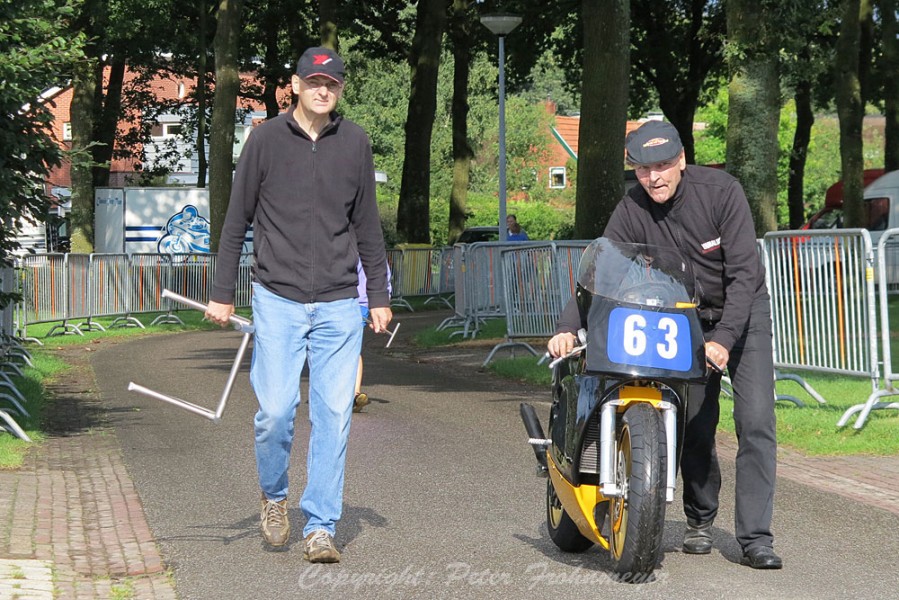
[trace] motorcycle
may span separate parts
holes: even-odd
[[[546,519],[550,538],[563,551],[582,552],[596,544],[610,552],[614,572],[621,582],[648,582],[660,560],[666,505],[674,500],[688,386],[705,382],[707,371],[703,335],[694,294],[692,270],[677,249],[620,243],[600,237],[586,248],[578,265],[576,299],[583,327],[578,333],[579,344],[570,355],[553,360],[552,397],[548,426],[551,438],[546,438],[533,405],[521,403],[521,414],[538,462],[538,473],[546,477]]]

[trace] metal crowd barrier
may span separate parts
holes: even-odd
[[[457,244],[461,248],[461,254],[454,254],[454,261],[457,268],[456,281],[455,312],[459,317],[446,325],[462,326],[462,330],[450,334],[475,337],[480,327],[487,318],[503,317],[502,296],[502,279],[500,275],[500,251],[512,245],[498,242],[478,242],[470,244]],[[461,258],[456,263],[455,258]]]
[[[414,310],[406,298],[416,296],[431,296],[425,303],[433,300],[442,301],[451,307],[440,295],[452,291],[452,256],[451,249],[443,248],[405,248],[387,250],[388,262],[391,273],[391,305],[400,306],[412,311]]]
[[[452,265],[454,273],[453,280],[453,295],[454,301],[453,306],[454,312],[453,316],[449,317],[439,324],[437,328],[438,331],[451,327],[463,327],[463,336],[467,338],[468,330],[468,322],[466,316],[465,308],[467,305],[467,297],[465,291],[465,273],[467,272],[468,248],[468,244],[456,244],[452,249],[453,254]]]
[[[874,387],[879,379],[874,302],[873,255],[869,233],[862,229],[823,231],[791,231],[768,233],[764,239],[764,257],[771,300],[775,367],[778,371],[778,378],[796,380],[819,402],[825,401],[809,384],[796,374],[783,374],[780,369],[803,370],[871,378]]]
[[[561,294],[561,306],[564,308],[570,298],[576,293],[577,281],[577,274],[581,257],[584,251],[591,241],[587,240],[574,240],[554,242],[556,260],[559,279],[558,283]]]
[[[21,418],[27,418],[31,416],[24,406],[26,400],[10,377],[10,372],[22,377],[22,372],[16,361],[30,363],[30,356],[17,340],[5,335],[0,338],[0,431],[6,431],[27,442],[31,441],[16,419],[16,414]]]
[[[455,290],[454,248],[450,247],[443,247],[438,249],[434,249],[432,255],[432,270],[436,275],[435,279],[436,287],[432,292],[431,297],[426,300],[425,305],[434,302],[441,302],[448,308],[455,308],[447,296],[451,296]]]
[[[14,302],[10,302],[0,310],[0,431],[6,431],[26,441],[32,441],[16,420],[14,413],[26,418],[30,415],[24,406],[25,399],[7,372],[15,372],[21,376],[21,370],[17,368],[16,361],[22,361],[30,363],[30,357],[21,345],[20,341],[14,337],[14,316],[15,306]],[[5,294],[10,294],[18,291],[17,278],[15,269],[11,267],[0,268],[0,290]]]
[[[72,332],[81,334],[85,331],[98,330],[105,330],[102,326],[92,321],[91,276],[90,272],[91,254],[73,254],[65,254],[65,279],[67,283],[67,300],[65,309],[66,315],[63,323],[54,327],[48,332],[48,336],[52,335],[56,329],[62,329],[67,332]],[[73,319],[82,321],[76,324],[70,323]]]
[[[404,298],[399,290],[402,290],[404,286],[404,281],[406,274],[403,269],[403,250],[399,249],[391,249],[387,251],[387,259],[391,277],[390,286],[395,291],[391,295],[391,306],[399,306],[412,311],[413,309],[410,303]]]
[[[153,254],[135,253],[130,256],[130,286],[131,310],[135,313],[163,313],[156,317],[150,325],[155,325],[164,323],[181,324],[181,320],[172,313],[173,306],[163,298],[162,293],[169,285],[169,280],[171,272],[171,254]]]
[[[19,259],[21,294],[22,298],[16,311],[17,331],[21,331],[22,338],[27,339],[27,324],[62,321],[66,318],[67,283],[65,279],[65,254],[45,254],[43,255],[28,255]]]
[[[119,316],[110,326],[144,326],[134,315],[144,313],[161,313],[152,324],[183,323],[174,313],[176,305],[161,294],[164,289],[172,289],[175,293],[207,301],[211,287],[216,255],[206,254],[177,255],[161,254],[91,254],[47,254],[26,256],[18,262],[22,299],[16,308],[15,331],[26,337],[28,325],[46,322],[60,322],[48,331],[48,336],[65,333],[82,334],[87,329],[104,329],[94,318]],[[252,255],[244,253],[240,260],[234,306],[247,307],[251,303]]]
[[[839,428],[845,426],[854,414],[859,413],[853,426],[856,430],[861,429],[872,411],[884,409],[899,409],[899,402],[884,402],[880,400],[886,397],[899,395],[895,382],[899,379],[899,372],[894,372],[892,361],[892,331],[890,327],[889,296],[899,294],[899,227],[885,232],[878,242],[876,278],[878,291],[883,373],[883,385],[876,381],[872,393],[864,403],[852,406],[844,413],[838,423]]]
[[[127,255],[119,254],[91,254],[89,268],[89,299],[92,303],[90,311],[91,317],[118,317],[111,323],[110,327],[131,326],[143,327],[139,320],[131,316],[130,267]]]
[[[5,306],[0,309],[0,344],[6,338],[14,334],[15,303],[11,301]],[[4,294],[11,294],[18,291],[18,285],[16,271],[13,267],[0,267],[0,291]]]
[[[503,252],[521,251],[533,248],[549,248],[548,252],[553,255],[553,293],[559,294],[559,306],[563,307],[576,288],[576,273],[581,254],[590,241],[577,240],[560,242],[533,241],[525,242],[481,242],[469,244],[457,244],[454,248],[453,260],[455,289],[454,298],[455,314],[439,325],[438,330],[453,326],[463,328],[450,335],[476,336],[483,322],[488,318],[508,317],[508,307],[512,301],[520,306],[521,302],[517,297],[518,289],[511,290],[511,294],[507,294],[504,288],[507,280],[503,273]],[[509,337],[535,337],[529,333],[534,327],[524,326],[518,331],[518,324],[512,323]],[[559,317],[555,314],[553,322]]]
[[[563,307],[560,282],[559,259],[556,246],[550,242],[544,245],[501,250],[501,257],[504,304],[507,329],[505,341],[495,346],[482,364],[486,366],[498,351],[507,348],[523,347],[536,357],[540,354],[530,345],[519,338],[550,337],[553,333],[557,319]]]

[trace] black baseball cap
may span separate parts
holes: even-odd
[[[651,120],[646,122],[627,136],[625,145],[628,162],[641,165],[653,164],[667,161],[677,156],[684,147],[675,126],[667,122],[655,120]]]
[[[327,77],[341,84],[344,84],[345,70],[345,66],[343,60],[332,49],[324,47],[313,47],[308,49],[303,53],[298,62],[296,72],[298,76],[304,79],[319,75]]]

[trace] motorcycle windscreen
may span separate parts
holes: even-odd
[[[704,342],[701,326],[695,308],[678,309],[672,307],[660,308],[611,300],[602,296],[594,296],[589,308],[587,321],[588,348],[586,359],[586,370],[591,372],[630,377],[703,381],[706,377]]]

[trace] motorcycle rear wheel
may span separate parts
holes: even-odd
[[[593,542],[581,534],[576,525],[563,508],[551,481],[547,479],[546,506],[547,526],[551,540],[562,550],[566,552],[579,553],[584,551],[592,546]]]
[[[624,488],[622,496],[612,500],[609,514],[610,520],[609,543],[615,573],[625,581],[635,582],[644,581],[652,574],[659,560],[665,519],[666,448],[664,427],[660,412],[647,403],[636,403],[625,411],[617,438],[617,467],[618,484]]]

